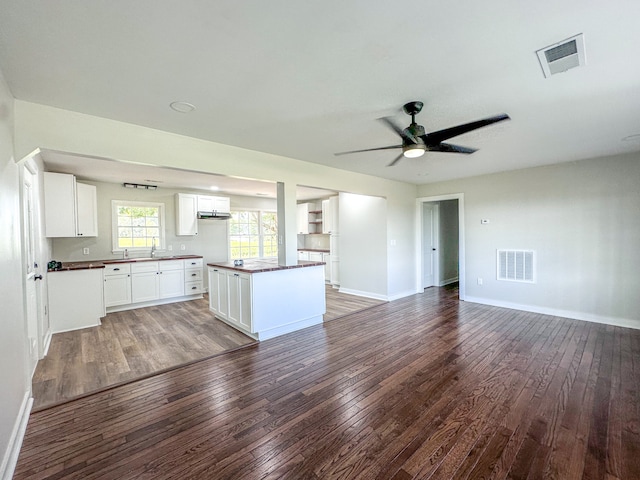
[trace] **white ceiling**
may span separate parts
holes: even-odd
[[[640,150],[640,141],[621,141],[625,137],[640,133],[640,63],[635,50],[640,43],[640,2],[628,0],[601,2],[578,0],[523,2],[504,0],[433,2],[422,0],[390,2],[353,1],[266,1],[61,0],[0,0],[0,68],[16,98],[265,152],[417,184]],[[375,119],[394,114],[400,124],[409,124],[400,107],[409,100],[422,100],[426,106],[417,119],[429,132],[504,112],[513,119],[451,139],[452,143],[479,148],[473,155],[430,153],[419,159],[404,159],[394,168],[384,166],[396,156],[394,151],[335,157],[334,152],[398,144],[398,138]],[[587,66],[544,79],[535,51],[579,33],[585,34]],[[185,101],[197,106],[193,113],[176,113],[168,107],[172,101]]]

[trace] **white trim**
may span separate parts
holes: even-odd
[[[33,403],[33,399],[29,391],[26,391],[10,437],[8,445],[0,465],[0,478],[4,479],[8,479],[12,478],[16,467],[20,451],[26,431],[28,421]]]
[[[50,328],[45,337],[44,347],[43,354],[42,358],[46,357],[47,354],[51,343],[52,337],[52,333]]]
[[[122,311],[132,310],[140,308],[189,301],[203,298],[204,290],[200,292],[188,295],[184,295],[168,298],[151,300],[147,301],[106,307],[106,314]]]
[[[341,287],[339,289],[339,293],[343,293],[362,297],[374,299],[379,300],[388,301],[388,297],[385,295],[377,294],[369,292],[362,291],[350,289],[346,289]],[[414,294],[413,290],[410,294]],[[402,297],[397,297],[400,298]]]
[[[464,209],[464,193],[457,193],[455,194],[450,194],[427,197],[421,197],[416,199],[416,227],[415,231],[416,235],[416,288],[415,293],[419,293],[423,291],[421,288],[422,282],[422,203],[429,202],[437,202],[447,200],[458,200],[459,241],[459,255],[458,253],[459,270],[458,274],[459,280],[459,300],[466,300],[466,291],[465,280],[466,276],[465,259],[465,232]]]
[[[162,202],[153,202],[126,200],[111,199],[111,219],[112,241],[112,253],[116,254],[127,250],[134,253],[144,251],[149,251],[152,247],[132,247],[118,248],[118,241],[117,206],[138,206],[155,208],[159,208],[159,245],[156,246],[156,251],[160,252],[166,250],[166,233],[165,210],[165,204]]]
[[[388,296],[386,300],[391,301],[397,300],[403,298],[416,294],[416,292],[412,290],[408,290],[410,291],[406,291],[394,294],[395,295]]]
[[[587,313],[528,305],[521,304],[477,297],[467,297],[466,301],[473,303],[477,303],[487,305],[512,309],[517,310],[578,320],[628,328],[640,329],[640,319],[628,319],[616,317],[610,317],[591,314]]]

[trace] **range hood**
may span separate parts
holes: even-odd
[[[230,213],[226,212],[210,211],[198,211],[197,214],[197,218],[200,219],[210,219],[225,220],[231,218]]]

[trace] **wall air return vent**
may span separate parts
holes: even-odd
[[[564,72],[568,70],[576,67],[585,65],[586,61],[583,34],[579,34],[575,36],[558,43],[551,45],[536,52],[545,77]]]
[[[532,250],[497,250],[497,280],[531,283],[535,283],[535,252]]]

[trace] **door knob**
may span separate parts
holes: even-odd
[[[34,281],[38,280],[42,280],[43,278],[43,276],[39,274],[40,275],[35,275],[34,277]]]

